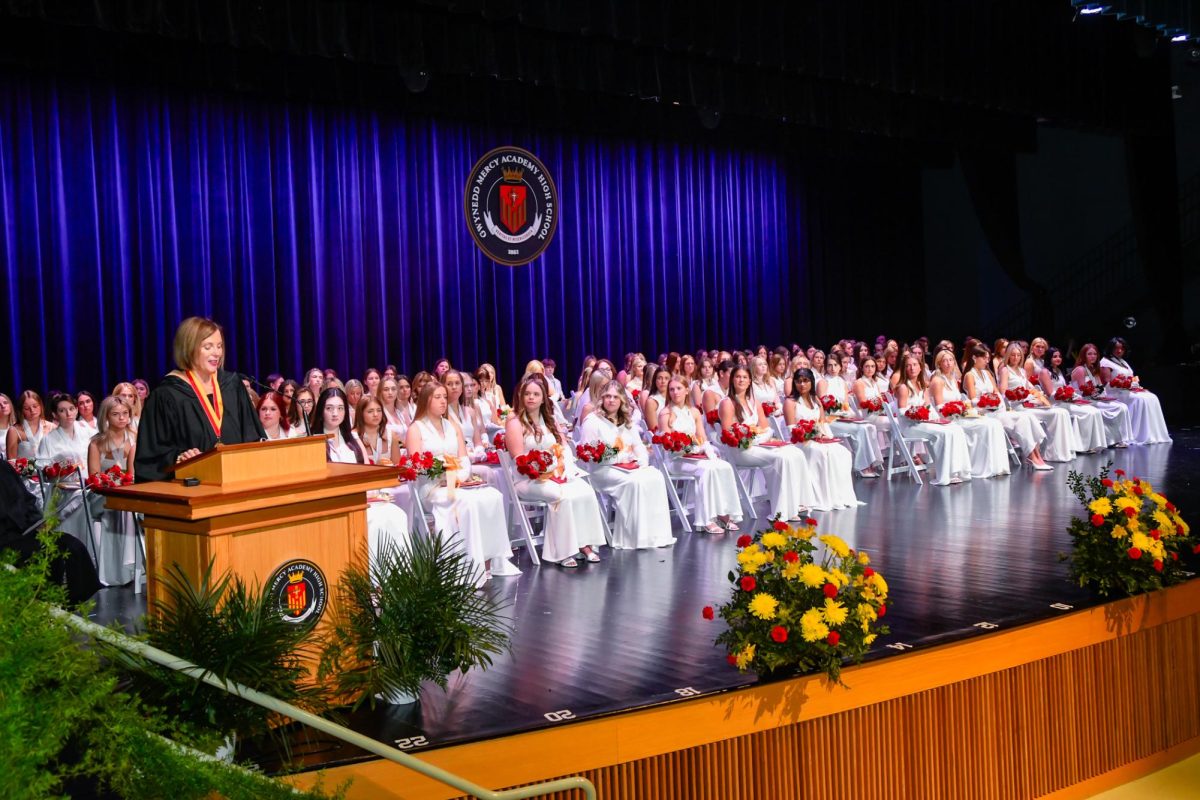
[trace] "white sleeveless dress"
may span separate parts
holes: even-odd
[[[1104,392],[1125,405],[1129,411],[1132,434],[1132,443],[1147,444],[1170,443],[1171,439],[1162,413],[1160,401],[1154,393],[1145,390],[1137,391],[1115,389],[1110,386]],[[1132,377],[1134,373],[1129,363],[1122,359],[1103,358],[1100,363],[1101,368],[1108,368],[1112,373]]]
[[[132,513],[110,510],[106,507],[106,498],[100,495],[91,495],[95,523],[93,529],[99,581],[108,587],[128,584],[134,577],[135,556],[137,544],[136,533],[136,522]],[[125,443],[120,447],[114,447],[110,453],[100,449],[99,469],[103,472],[117,465],[124,471],[128,470],[128,445],[134,438],[132,432],[127,432]]]
[[[756,381],[752,381],[751,386],[753,396],[760,403],[770,404],[774,407],[773,416],[782,416],[782,396],[775,385],[772,379],[768,376],[769,383],[763,384]]]
[[[882,410],[875,413],[869,413],[863,410],[858,404],[856,395],[851,392],[850,397],[851,408],[858,418],[866,420],[874,426],[877,434],[876,438],[881,454],[888,445],[890,432],[890,424],[886,415]],[[872,379],[864,379],[864,393],[868,399],[877,399],[883,402],[887,402],[887,392],[888,388],[886,379],[877,376]]]
[[[408,514],[395,503],[368,502],[366,512],[368,535],[368,556],[372,564],[381,545],[386,542],[400,549],[407,549],[411,534]],[[338,434],[330,441],[327,447],[328,460],[332,462],[354,464],[359,463],[354,452]]]
[[[808,441],[794,446],[804,451],[812,475],[815,497],[813,508],[819,510],[843,509],[865,505],[857,499],[853,484],[853,466],[851,453],[839,443]],[[823,411],[815,402],[811,407],[802,401],[791,401],[796,409],[797,419],[818,422]],[[863,425],[862,429],[871,431],[874,427]]]
[[[906,409],[925,405],[932,406],[926,391],[907,383],[909,397],[907,404],[899,410],[899,424],[915,430],[914,434],[929,440],[928,447],[933,463],[931,467],[933,485],[948,485],[955,480],[970,481],[972,476],[970,451],[965,431],[954,423],[942,425],[914,421],[905,416]],[[936,409],[931,414],[931,419],[936,419]]]
[[[384,420],[386,429],[394,442],[404,442],[407,432],[408,424],[403,418],[399,410],[394,413],[384,407]]]
[[[24,458],[32,463],[38,460],[38,453],[42,442],[47,432],[40,421],[35,432],[27,421],[22,420],[21,425],[26,437],[18,443],[16,454],[9,454],[8,457],[13,459]]]
[[[1011,470],[1009,461],[1007,442],[1003,426],[999,420],[984,416],[976,418],[961,417],[956,421],[962,428],[967,438],[970,455],[972,478],[984,479],[1009,474]],[[943,404],[950,402],[963,401],[964,397],[953,379],[948,380],[940,373],[933,378],[943,382]]]
[[[980,413],[999,421],[1010,439],[1021,451],[1025,458],[1046,439],[1045,429],[1037,419],[1030,415],[1008,410],[1002,395],[1000,408],[989,412],[981,409]],[[981,371],[973,368],[970,372],[975,378],[975,384],[978,394],[1000,394],[991,372],[987,370]]]
[[[1090,403],[1085,405],[1074,402],[1051,401],[1058,407],[1065,408],[1071,416],[1079,441],[1075,444],[1078,452],[1100,450],[1110,445],[1102,413]],[[1065,375],[1060,372],[1056,375],[1051,373],[1050,379],[1052,386],[1057,390],[1068,385]]]
[[[860,472],[880,465],[884,459],[879,442],[878,432],[875,427],[858,422],[835,421],[830,423],[832,433],[843,440],[854,455],[854,469]],[[849,403],[848,387],[844,379],[840,376],[825,376],[826,392],[848,407]]]
[[[1093,397],[1089,401],[1103,416],[1109,446],[1129,444],[1133,442],[1133,433],[1130,421],[1130,411],[1126,405],[1114,399],[1100,399]],[[1086,377],[1082,383],[1091,383],[1094,390],[1103,388],[1103,383],[1098,368],[1095,373],[1087,371],[1085,366]],[[1083,385],[1073,379],[1070,384],[1079,392],[1083,392]]]
[[[664,477],[661,472],[650,467],[647,450],[631,424],[619,427],[600,413],[589,415],[583,426],[583,442],[600,441],[612,446],[620,439],[623,447],[617,461],[638,463],[638,468],[629,471],[611,464],[589,466],[593,487],[613,498],[616,514],[612,546],[616,549],[644,549],[673,545],[676,541],[671,531],[670,511]]]
[[[599,504],[593,489],[582,477],[566,443],[559,445],[551,431],[539,428],[534,432],[526,432],[524,438],[525,451],[538,450],[546,451],[562,462],[566,483],[560,483],[547,479],[533,481],[519,474],[514,475],[517,493],[521,499],[535,500],[549,503],[545,525],[542,557],[547,561],[558,563],[579,553],[584,546],[599,547],[606,543]]]
[[[657,430],[658,417],[662,410],[666,408],[668,402],[665,395],[659,393],[650,395],[646,400],[646,415],[634,414],[631,423],[635,428],[642,430]],[[650,400],[654,400],[654,406],[651,410]],[[586,438],[580,441],[593,441]],[[633,409],[637,409],[636,404]]]
[[[1027,408],[1021,403],[1015,403],[1005,400],[1011,410],[1019,414],[1025,414],[1037,418],[1042,424],[1046,433],[1046,437],[1042,444],[1041,454],[1046,461],[1065,462],[1073,460],[1075,455],[1071,417],[1067,409],[1061,408],[1039,406],[1035,408]],[[1032,393],[1035,388],[1028,380],[1023,368],[1015,369],[1005,364],[1008,389],[1024,387]]]
[[[734,521],[740,521],[742,517],[733,468],[728,462],[720,460],[714,446],[708,441],[702,451],[708,457],[702,460],[667,454],[668,471],[674,475],[682,475],[695,478],[696,491],[693,506],[693,526],[701,529],[721,516],[728,516]],[[670,425],[672,431],[689,435],[695,440],[698,436],[697,425],[690,406],[673,408]]]
[[[41,437],[37,447],[37,462],[43,467],[51,463],[72,463],[80,466],[84,478],[88,477],[87,459],[90,437],[87,431],[76,426],[73,430],[72,435],[68,435],[62,427],[55,428]]]
[[[424,504],[434,518],[434,529],[447,538],[453,536],[458,548],[463,550],[477,570],[477,580],[494,560],[507,563],[496,563],[496,574],[518,574],[508,568],[516,569],[508,561],[512,556],[504,510],[504,499],[500,492],[490,486],[451,490],[445,485],[423,477],[418,479],[416,487]],[[416,421],[422,440],[422,449],[440,457],[458,457],[459,447],[453,424],[447,419],[440,420],[440,431],[428,417]],[[464,481],[471,477],[471,469],[468,463],[462,463],[456,475],[458,481]]]
[[[800,449],[786,445],[779,447],[764,447],[756,444],[746,449],[720,444],[719,448],[724,458],[735,467],[750,467],[761,468],[764,477],[770,517],[777,515],[783,520],[797,519],[802,515],[801,510],[814,508],[817,500],[813,478],[805,455]],[[743,423],[753,428],[766,424],[765,420],[760,421],[756,403],[754,408],[743,408]],[[768,431],[757,435],[756,442],[766,441],[772,438]]]

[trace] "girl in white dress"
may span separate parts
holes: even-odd
[[[98,529],[94,534],[98,576],[102,584],[109,586],[123,585],[132,580],[135,562],[136,524],[132,513],[108,510],[104,497],[94,494],[91,498]],[[88,468],[90,475],[106,471],[115,466],[132,475],[135,456],[135,438],[130,426],[132,410],[118,398],[109,396],[102,402],[98,419],[99,431],[90,441],[87,454]]]
[[[334,463],[365,464],[367,460],[350,427],[346,407],[346,397],[344,391],[334,386],[323,391],[318,400],[314,411],[315,427],[314,434],[333,434],[332,438],[327,441],[327,460]],[[385,542],[400,549],[407,549],[410,533],[408,516],[403,509],[390,502],[369,502],[367,506],[368,558],[373,560]]]
[[[600,561],[596,548],[605,543],[600,507],[594,492],[574,462],[568,444],[557,429],[543,376],[534,375],[523,380],[517,390],[518,409],[506,423],[505,446],[514,459],[532,450],[546,451],[554,458],[554,466],[548,475],[536,480],[520,475],[516,476],[516,489],[519,498],[547,502],[542,558],[567,568],[579,566],[574,556],[580,552],[590,562]]]
[[[987,478],[1010,474],[1006,434],[1000,421],[987,416],[961,417],[956,421],[962,428],[967,438],[971,462],[971,474],[973,478]],[[935,410],[950,402],[963,402],[965,398],[959,389],[956,367],[953,354],[950,350],[940,350],[935,358],[935,371],[930,388]]]
[[[1010,389],[1023,388],[1029,392],[1026,402],[1007,401],[1010,411],[1035,416],[1044,428],[1047,436],[1041,446],[1041,453],[1046,461],[1067,462],[1075,457],[1070,413],[1064,409],[1051,407],[1050,402],[1027,378],[1024,370],[1022,349],[1019,343],[1011,342],[1004,355],[1004,365],[998,379],[999,391],[1003,397]],[[1024,404],[1029,402],[1033,407]]]
[[[861,359],[858,368],[859,377],[852,383],[853,405],[857,410],[858,418],[867,420],[873,424],[877,432],[877,440],[882,454],[883,448],[887,445],[890,434],[890,425],[887,417],[882,408],[882,404],[889,401],[886,396],[888,388],[887,380],[879,373],[879,361],[868,355]],[[867,411],[867,405],[877,403],[881,406],[878,411]]]
[[[576,441],[582,434],[582,425],[585,420],[600,407],[601,402],[600,397],[602,389],[612,378],[605,372],[596,370],[590,375],[587,386],[582,396],[577,400],[573,425]]]
[[[0,459],[7,458],[7,453],[8,431],[17,426],[15,407],[11,398],[0,392]]]
[[[265,433],[268,440],[276,440],[293,438],[290,424],[283,412],[287,405],[286,400],[276,392],[268,391],[261,396],[257,405],[257,411]]]
[[[143,406],[143,400],[136,386],[131,382],[124,382],[116,384],[111,394],[121,399],[133,410],[133,417],[131,421],[131,428],[136,433],[138,429]]]
[[[872,478],[879,477],[878,467],[882,465],[883,457],[879,442],[878,431],[873,427],[856,421],[842,420],[839,415],[831,417],[829,425],[834,436],[841,437],[854,455],[854,467],[863,477]],[[828,395],[832,396],[839,402],[841,411],[849,418],[850,412],[850,394],[845,380],[841,374],[842,366],[839,359],[831,357],[827,360],[827,373],[818,379],[816,390],[818,398]]]
[[[24,458],[32,462],[36,461],[38,450],[45,435],[54,429],[54,424],[45,419],[45,407],[40,396],[35,391],[25,390],[19,396],[21,420],[19,425],[9,427],[7,434],[6,457],[10,459]]]
[[[756,433],[755,444],[745,449],[721,444],[724,457],[736,467],[758,467],[764,475],[770,509],[769,514],[788,521],[800,520],[816,502],[815,488],[805,455],[799,449],[786,444],[776,447],[763,446],[771,437],[767,418],[751,392],[751,377],[747,367],[733,367],[730,376],[730,394],[719,402],[718,411],[721,427],[728,430],[736,423],[747,425]]]
[[[52,396],[51,401],[55,420],[58,424],[42,437],[37,448],[37,459],[40,465],[57,464],[77,465],[81,467],[85,479],[88,475],[87,464],[88,446],[91,436],[88,431],[76,425],[77,408],[72,397],[66,393]]]
[[[396,406],[399,410],[401,420],[406,428],[412,423],[416,410],[414,399],[413,383],[406,375],[400,374],[395,377],[397,384],[397,393]],[[494,410],[489,406],[486,418],[490,419]]]
[[[447,392],[449,418],[457,423],[464,436],[468,457],[483,453],[486,434],[486,430],[482,420],[475,418],[479,411],[466,401],[464,377],[458,370],[450,369],[443,374],[441,381],[446,388]]]
[[[903,359],[901,372],[903,379],[896,385],[896,400],[902,426],[915,428],[917,435],[930,440],[927,446],[934,462],[932,466],[933,476],[930,482],[934,485],[949,485],[971,480],[971,461],[968,441],[962,428],[952,424],[939,424],[911,420],[906,415],[907,409],[930,405],[930,398],[925,380],[923,363],[917,356],[910,353]],[[936,410],[930,416],[931,421],[936,419]]]
[[[478,580],[487,580],[493,575],[516,575],[520,572],[509,560],[512,556],[505,518],[503,496],[495,489],[484,484],[473,488],[456,488],[457,484],[468,483],[472,478],[465,441],[460,426],[448,415],[449,401],[446,387],[434,382],[427,385],[418,398],[416,418],[407,433],[406,448],[409,454],[428,452],[446,462],[446,476],[436,481],[423,477],[419,478],[416,488],[435,520],[435,528],[447,537],[453,536],[477,570]]]
[[[720,460],[714,446],[708,440],[703,422],[697,409],[688,403],[689,396],[684,378],[672,378],[668,386],[669,399],[666,407],[660,412],[658,428],[662,432],[671,431],[690,436],[698,447],[696,453],[704,455],[703,459],[667,454],[670,474],[695,478],[695,496],[693,506],[693,526],[711,533],[740,530],[737,523],[742,517],[733,468],[728,462]]]
[[[697,378],[690,388],[692,404],[698,408],[703,408],[703,397],[706,392],[722,390],[716,375],[714,363],[711,358],[703,358],[699,360]]]
[[[397,379],[393,377],[385,377],[380,380],[376,395],[384,415],[384,423],[389,435],[395,443],[402,442],[406,433],[408,424],[403,417],[399,402],[399,385]]]
[[[347,396],[347,401],[350,417],[351,426],[355,425],[357,408],[364,395],[364,387],[362,383],[356,379],[351,379],[345,383],[344,390]]]
[[[668,386],[672,376],[670,371],[664,367],[654,370],[651,386],[644,390],[640,398],[643,418],[647,429],[651,432],[656,432],[660,411],[666,407]]]
[[[1107,435],[1110,442],[1115,442],[1114,447],[1123,448],[1135,441],[1130,418],[1130,409],[1124,404],[1115,399],[1104,399],[1104,381],[1099,364],[1100,360],[1098,348],[1094,344],[1088,343],[1082,346],[1078,354],[1075,366],[1071,373],[1071,383],[1076,390],[1089,399],[1104,418]]]
[[[586,443],[602,442],[619,450],[612,462],[592,466],[590,470],[594,487],[613,499],[616,512],[612,546],[616,549],[641,549],[670,546],[677,542],[671,533],[670,513],[664,475],[657,470],[649,468],[649,456],[638,431],[634,429],[624,389],[618,381],[612,380],[601,391],[601,407],[584,422],[581,440]]]
[[[1041,471],[1053,469],[1042,458],[1040,447],[1046,436],[1043,426],[1032,415],[1008,411],[990,368],[991,354],[981,343],[974,346],[970,354],[970,367],[963,374],[963,390],[970,403],[978,409],[980,414],[986,414],[1000,422],[1010,440],[1016,444],[1034,469]],[[979,398],[986,394],[996,395],[1001,404],[994,410],[989,411],[979,406]]]
[[[96,416],[97,405],[94,397],[91,392],[84,390],[75,394],[75,402],[78,413],[76,421],[76,425],[84,429],[92,436],[96,435],[99,430],[98,418]]]
[[[389,466],[396,464],[399,459],[399,445],[384,422],[383,406],[376,397],[368,395],[361,399],[355,415],[356,419],[353,434],[369,464]]]
[[[1040,372],[1047,364],[1047,354],[1049,347],[1047,340],[1040,337],[1035,337],[1030,344],[1029,354],[1024,363],[1026,374],[1031,383],[1036,385],[1040,384]]]
[[[501,420],[499,415],[502,408],[506,406],[503,389],[498,385],[495,367],[488,363],[483,363],[477,368],[475,376],[479,386],[479,395],[481,399],[485,400],[492,412],[490,419],[494,424],[504,424]]]
[[[796,445],[804,450],[814,482],[815,499],[813,509],[825,510],[855,507],[859,505],[853,486],[853,468],[851,454],[847,449],[834,442],[821,442],[810,440]],[[793,394],[784,401],[784,421],[789,429],[801,420],[808,420],[823,426],[828,421],[816,396],[813,384],[814,376],[810,370],[801,369],[792,375]]]
[[[770,405],[772,410],[769,416],[781,417],[783,397],[771,374],[769,365],[766,359],[755,355],[749,363],[752,379],[752,391],[754,398],[759,405]]]
[[[628,361],[627,366],[620,377],[624,377],[623,384],[625,389],[630,392],[639,391],[644,388],[645,369],[647,366],[647,360],[641,353],[634,353]]]
[[[1102,413],[1085,399],[1076,395],[1075,400],[1071,402],[1055,402],[1059,406],[1067,409],[1073,419],[1079,439],[1076,445],[1078,451],[1093,453],[1105,448],[1113,443],[1109,441]],[[1044,350],[1042,367],[1037,367],[1037,379],[1043,391],[1048,398],[1053,398],[1056,391],[1069,385],[1069,380],[1062,368],[1063,357],[1060,350],[1051,347]]]
[[[680,360],[679,371],[679,376],[683,381],[686,388],[690,391],[692,385],[698,378],[697,362],[695,356],[688,354],[684,354]]]
[[[1107,388],[1106,392],[1127,406],[1129,410],[1134,441],[1139,444],[1172,443],[1157,396],[1141,387],[1131,366],[1126,358],[1128,348],[1124,339],[1115,336],[1109,343],[1106,356],[1100,361],[1100,370]],[[1118,375],[1135,379],[1131,390],[1117,389],[1108,385],[1113,377]]]

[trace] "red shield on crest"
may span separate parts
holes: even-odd
[[[522,184],[514,184],[502,183],[499,188],[500,194],[500,220],[511,233],[515,234],[525,226],[526,222],[525,200],[526,196],[526,187]]]
[[[299,582],[297,583],[290,583],[287,587],[288,610],[295,616],[300,615],[304,610],[307,604],[305,583]]]

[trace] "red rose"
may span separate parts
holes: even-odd
[[[1110,479],[1106,478],[1101,481],[1102,485],[1107,488],[1111,488],[1114,486],[1114,482]]]
[[[1126,474],[1124,470],[1120,469],[1116,469],[1114,474],[1118,477],[1122,477]]]
[[[810,517],[806,517],[804,521],[805,525],[811,527],[815,527],[819,524],[816,519]]]
[[[1163,571],[1164,565],[1162,560],[1157,559],[1153,561],[1153,567],[1156,571],[1161,573]]]
[[[867,566],[864,570],[864,577],[869,578],[873,576],[876,572],[871,568]]]
[[[1134,517],[1137,513],[1135,509],[1131,507],[1127,507],[1123,510],[1127,517]]]
[[[735,545],[739,548],[743,548],[748,547],[752,542],[752,538],[748,535],[744,534],[738,538]]]
[[[1154,529],[1150,531],[1150,535],[1153,539],[1158,540],[1160,539],[1161,533],[1159,529]]]
[[[1134,494],[1140,496],[1143,494],[1143,490],[1138,486],[1134,486],[1133,489]]]
[[[1171,556],[1173,561],[1178,561],[1178,557],[1179,557],[1177,552],[1171,551]]]
[[[1091,517],[1091,522],[1094,526],[1098,527],[1104,524],[1104,517],[1098,514],[1093,514]]]
[[[718,413],[716,409],[706,412],[706,420],[708,424],[713,425],[717,424],[719,418]]]
[[[727,655],[727,662],[731,665],[736,665],[737,661],[736,657],[733,654]]]
[[[773,528],[777,531],[785,531],[788,527],[787,523],[781,520],[777,520],[773,522]]]
[[[1131,479],[1132,482],[1136,484],[1136,483],[1140,483],[1140,478],[1134,475]]]
[[[832,646],[836,647],[839,643],[840,639],[840,634],[836,631],[831,631],[827,637],[827,643]]]
[[[786,562],[793,563],[799,560],[799,556],[796,552],[792,551],[786,551],[783,555],[783,560]]]
[[[828,598],[835,598],[839,590],[836,585],[832,583],[825,583],[823,587],[823,593]]]
[[[886,615],[887,610],[887,606],[880,606],[877,612],[877,617],[882,617]]]
[[[788,635],[786,628],[777,625],[772,628],[770,635],[773,640],[778,643],[786,642]]]
[[[652,444],[661,445],[663,442],[662,436],[658,434],[652,435]]]
[[[714,620],[714,611],[713,607],[709,606],[705,606],[702,611],[702,615],[704,619],[709,620]]]
[[[748,575],[742,577],[740,581],[741,589],[746,592],[752,592],[756,587],[756,579],[752,576]]]
[[[1139,560],[1142,556],[1142,551],[1138,548],[1132,547],[1127,550],[1128,557],[1133,560]]]

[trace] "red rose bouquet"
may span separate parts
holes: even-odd
[[[401,477],[406,480],[414,480],[418,477],[424,477],[435,480],[444,475],[446,471],[446,465],[443,459],[434,455],[427,450],[410,454],[402,458],[398,467]]]
[[[613,460],[619,452],[618,448],[600,441],[581,444],[576,447],[576,454],[580,462],[602,464]]]
[[[777,409],[776,405],[772,403],[762,403],[761,405],[765,415],[770,416],[774,415]]]
[[[641,393],[641,389],[633,389],[629,392],[632,398],[635,402],[639,399]]]
[[[837,398],[832,395],[825,395],[820,397],[820,402],[825,412],[831,414],[841,409],[841,405]]]
[[[791,443],[801,443],[808,440],[816,439],[818,436],[815,423],[810,420],[799,420],[791,430]]]
[[[504,431],[498,431],[495,435],[492,443],[494,448],[498,450],[506,448],[505,439],[505,435]]]
[[[883,404],[882,399],[878,397],[874,398],[869,398],[860,405],[861,410],[865,413],[870,414],[875,414],[881,412]]]
[[[519,474],[533,480],[538,480],[547,476],[554,465],[554,458],[549,452],[540,450],[532,450],[521,455],[516,458],[516,467]]]
[[[1054,399],[1063,402],[1070,402],[1074,401],[1076,396],[1074,388],[1069,386],[1063,386],[1057,388],[1054,393]]]
[[[987,411],[998,409],[1001,404],[1001,399],[998,394],[989,392],[981,394],[977,400],[976,405],[980,410]]]
[[[706,422],[710,425],[714,425],[718,424],[719,420],[719,415],[717,409],[714,409],[706,412],[705,416]]]
[[[694,451],[697,446],[695,441],[688,434],[672,431],[668,431],[660,434],[655,434],[652,438],[652,443],[662,446],[666,451],[675,454],[688,454]]]
[[[1132,376],[1124,375],[1113,375],[1108,384],[1109,387],[1115,389],[1128,390],[1132,388],[1133,382]]]
[[[1094,382],[1089,380],[1080,386],[1080,394],[1086,398],[1096,397],[1102,394],[1103,387],[1098,388]]]
[[[741,423],[735,423],[729,428],[722,429],[721,434],[721,442],[730,447],[735,447],[741,449],[748,449],[754,442],[755,435],[753,430],[748,425]]]
[[[129,485],[133,483],[133,475],[124,471],[119,465],[114,464],[108,470],[90,475],[86,482],[86,486],[91,489],[101,489]]]
[[[965,415],[965,405],[959,401],[951,401],[942,405],[939,412],[942,417],[947,419],[951,419]]]
[[[1005,398],[1012,402],[1021,402],[1025,400],[1029,397],[1029,389],[1023,386],[1018,386],[1005,391]]]
[[[42,471],[44,476],[52,481],[59,481],[75,473],[77,465],[66,462],[55,462],[44,467]]]
[[[905,410],[905,416],[909,419],[916,422],[927,422],[930,418],[930,410],[928,406],[920,405],[922,406],[911,406]]]
[[[17,458],[15,459],[10,459],[9,463],[22,479],[34,482],[40,482],[40,474],[35,464],[24,458]]]

